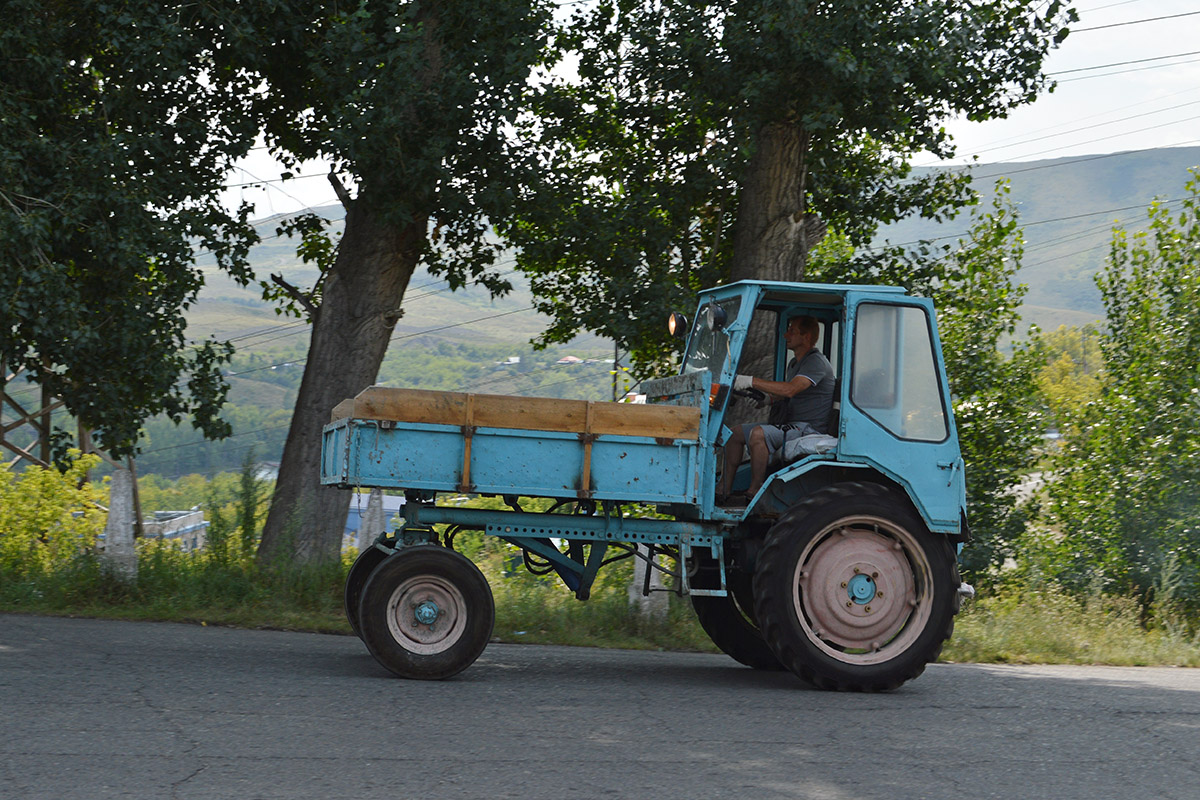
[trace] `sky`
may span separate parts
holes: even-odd
[[[945,164],[964,164],[977,157],[981,163],[1018,162],[1150,148],[1200,145],[1200,0],[1077,0],[1074,4],[1080,18],[1063,44],[1049,55],[1044,68],[1058,83],[1056,90],[1012,112],[1008,118],[980,123],[949,119],[946,125],[957,145],[958,156]],[[305,164],[297,171],[302,177],[281,184],[278,180],[282,168],[261,148],[241,163],[230,176],[225,202],[235,206],[242,200],[255,204],[254,218],[336,203],[334,191],[324,176],[328,168],[318,163]],[[916,156],[914,164],[927,167],[939,163],[932,155]],[[264,187],[245,184],[270,180]]]

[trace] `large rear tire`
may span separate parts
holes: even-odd
[[[364,586],[359,605],[361,637],[374,657],[390,671],[404,678],[435,680],[449,678],[470,666],[483,651],[491,637],[495,615],[494,600],[486,580],[474,563],[454,551],[435,545],[420,545],[399,550],[376,567]]]
[[[805,681],[820,688],[857,691],[891,690],[923,673],[926,663],[936,660],[953,629],[959,580],[953,551],[946,537],[931,533],[907,500],[883,486],[870,483],[841,483],[820,490],[790,510],[769,530],[754,579],[755,609],[767,643],[783,665]]]
[[[691,601],[700,625],[719,649],[743,665],[762,670],[782,670],[782,666],[767,644],[754,616],[751,577],[741,572],[729,572],[727,576],[728,596],[722,597],[691,595]]]

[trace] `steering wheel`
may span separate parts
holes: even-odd
[[[768,404],[767,395],[762,391],[752,388],[746,388],[748,389],[732,390],[731,394],[736,398],[741,398],[749,400],[753,402],[756,408],[762,408]]]

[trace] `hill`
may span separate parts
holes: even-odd
[[[1106,259],[1113,226],[1119,224],[1131,231],[1144,229],[1147,206],[1157,198],[1166,202],[1181,197],[1191,168],[1200,166],[1200,147],[1160,149],[995,165],[981,164],[972,168],[972,186],[987,200],[993,193],[995,181],[1005,176],[1011,183],[1011,198],[1016,206],[1026,239],[1026,254],[1017,279],[1029,287],[1024,309],[1025,320],[1050,330],[1062,324],[1082,324],[1099,319],[1104,314],[1093,278]],[[906,222],[890,227],[879,237],[897,243],[942,237],[955,238],[968,227],[962,215],[956,220],[940,224],[921,221]]]
[[[1190,168],[1200,163],[1200,147],[1166,149],[973,167],[973,185],[987,200],[998,178],[1007,176],[1027,241],[1026,256],[1018,278],[1029,286],[1024,319],[1045,329],[1096,321],[1103,313],[1092,278],[1104,262],[1114,221],[1136,231],[1144,224],[1146,206],[1156,198],[1171,200],[1180,196]],[[510,294],[496,299],[477,286],[450,293],[445,282],[422,271],[413,276],[393,338],[380,373],[381,384],[439,389],[598,399],[612,396],[612,345],[591,335],[543,352],[534,352],[528,343],[546,326],[546,320],[532,311],[528,282],[506,265],[499,266],[514,286]],[[240,287],[205,261],[206,286],[189,314],[189,334],[196,339],[212,335],[232,341],[239,351],[231,368],[229,417],[236,431],[234,440],[204,444],[194,432],[157,419],[147,424],[148,442],[140,463],[143,471],[174,475],[234,468],[252,447],[258,459],[278,460],[303,368],[310,328],[296,319],[278,316],[256,287]],[[315,269],[297,261],[292,242],[276,234],[280,215],[256,222],[262,240],[250,257],[255,273],[264,278],[277,272],[294,285],[308,288],[318,276]],[[925,239],[954,240],[968,228],[964,217],[940,224],[914,220],[888,227],[879,238],[900,244]],[[314,209],[340,228],[341,207]]]

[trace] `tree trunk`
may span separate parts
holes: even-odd
[[[740,203],[735,223],[732,280],[803,281],[809,249],[825,234],[825,225],[820,219],[807,213],[806,204],[808,133],[797,124],[774,123],[763,127],[757,137],[755,150],[740,188]],[[773,320],[762,319],[755,322],[749,329],[738,372],[773,379],[776,329]]]
[[[398,318],[403,295],[416,264],[427,227],[422,217],[402,226],[388,224],[370,211],[361,197],[348,207],[345,229],[335,263],[326,278],[320,308],[315,317],[307,361],[282,458],[278,479],[258,552],[259,562],[267,564],[290,560],[300,563],[330,562],[339,558],[350,492],[320,485],[321,431],[333,406],[374,383]]]

